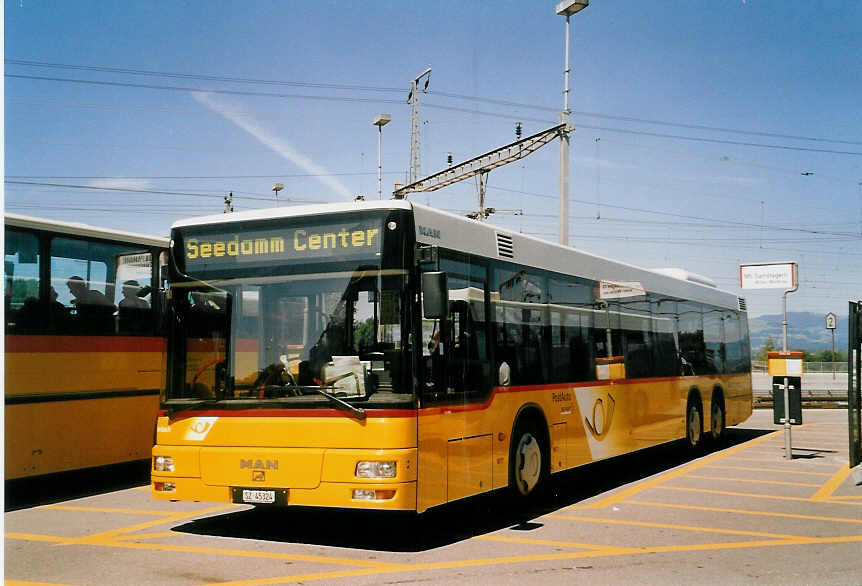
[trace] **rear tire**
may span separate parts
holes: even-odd
[[[711,422],[710,429],[711,439],[715,442],[719,441],[723,438],[726,423],[724,406],[722,401],[714,399],[711,403]]]

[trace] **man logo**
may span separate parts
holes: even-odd
[[[244,459],[240,459],[240,469],[270,470],[278,470],[279,463],[278,460]]]
[[[252,481],[259,482],[264,482],[265,480],[265,471],[263,470],[253,470],[252,473]]]
[[[593,407],[592,420],[585,418],[586,425],[593,437],[597,440],[603,440],[611,426],[613,419],[615,405],[615,401],[612,396],[608,393],[608,404],[606,408],[602,398],[597,398]]]

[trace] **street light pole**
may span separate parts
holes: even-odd
[[[378,126],[378,199],[382,199],[382,127],[391,121],[391,114],[379,114],[372,121],[373,125]]]
[[[276,207],[278,207],[278,192],[284,189],[284,184],[280,183],[275,183],[273,186],[272,190],[274,191],[275,195],[275,199]]]
[[[564,102],[563,109],[560,116],[560,123],[566,125],[560,135],[560,165],[559,188],[559,240],[562,245],[569,246],[569,146],[570,134],[568,124],[570,119],[569,100],[569,73],[570,17],[588,6],[590,0],[564,0],[556,5],[556,14],[566,16],[565,40],[564,91],[563,90]]]

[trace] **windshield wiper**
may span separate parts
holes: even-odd
[[[331,403],[348,411],[359,420],[364,420],[366,417],[366,413],[364,409],[355,406],[337,397],[333,394],[329,394],[320,388],[311,386],[303,386],[302,390],[310,390],[319,394],[328,399]]]
[[[198,408],[204,406],[209,406],[216,405],[219,401],[216,399],[207,399],[188,404],[184,404],[181,406],[177,406],[174,410],[171,409],[172,405],[168,402],[164,404],[169,416],[173,416],[181,412]]]

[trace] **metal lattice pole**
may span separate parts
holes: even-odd
[[[421,93],[426,93],[430,80],[430,76],[431,68],[429,67],[418,76],[412,80],[410,93],[408,97],[408,101],[412,106],[411,133],[411,145],[410,166],[408,183],[413,183],[422,177],[421,170],[421,142],[420,137],[421,131],[420,98],[419,83],[424,76],[426,80]]]

